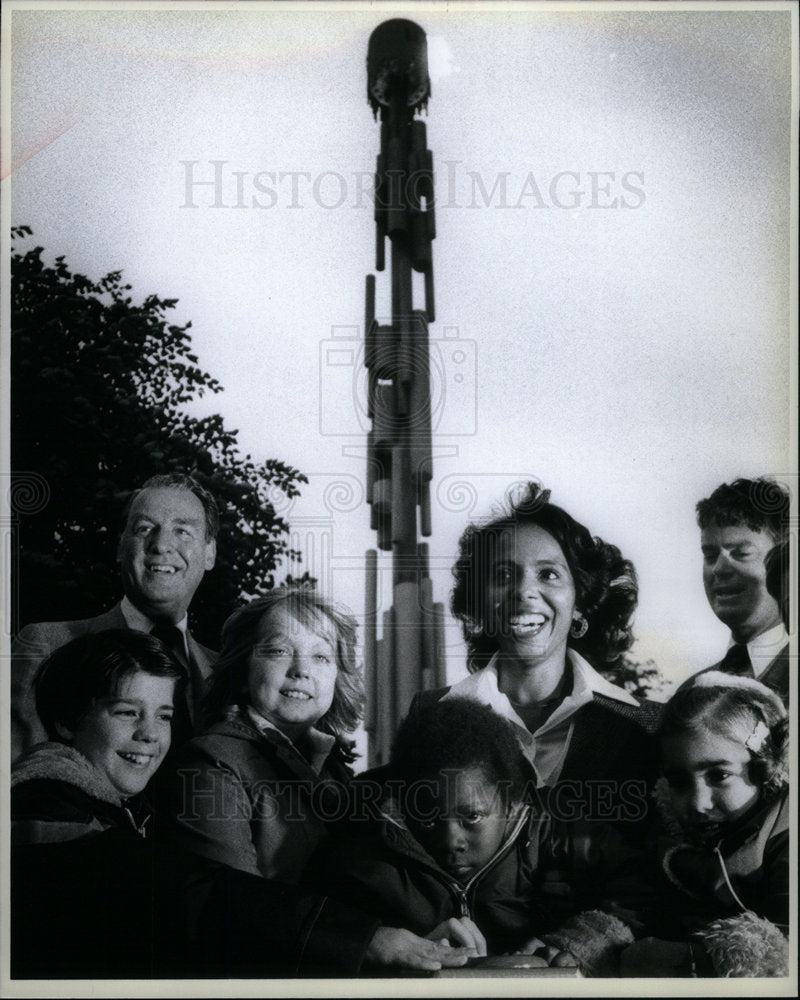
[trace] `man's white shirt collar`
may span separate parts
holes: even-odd
[[[749,641],[746,645],[751,664],[756,678],[760,677],[775,658],[789,642],[789,637],[785,627],[782,622]],[[732,640],[730,646],[735,645]]]
[[[127,625],[130,629],[150,633],[156,623],[142,612],[131,602],[127,596],[123,596],[120,606]],[[183,635],[185,652],[188,656],[188,613],[175,625]]]

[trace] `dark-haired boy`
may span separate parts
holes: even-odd
[[[363,965],[433,970],[466,962],[465,950],[419,939],[404,930],[379,925],[373,916],[323,897],[313,888],[305,889],[192,856],[159,836],[141,795],[169,746],[174,690],[182,672],[160,640],[129,628],[81,635],[53,653],[42,666],[35,682],[36,708],[50,738],[19,758],[11,772],[11,968],[14,978],[66,979],[169,978],[357,975]]]

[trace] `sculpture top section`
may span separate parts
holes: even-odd
[[[379,108],[390,106],[395,99],[399,100],[414,112],[425,109],[431,92],[428,68],[426,35],[422,28],[410,20],[397,18],[382,22],[371,34],[368,45],[367,64],[367,98],[376,117]]]

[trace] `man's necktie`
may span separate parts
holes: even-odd
[[[193,706],[193,681],[190,662],[188,662],[183,634],[179,628],[171,622],[163,621],[156,623],[150,634],[161,641],[170,651],[184,674],[183,697],[177,696],[172,728],[172,739],[173,747],[177,747],[190,738],[193,732],[194,711]]]
[[[754,678],[755,676],[746,645],[739,643],[735,643],[728,650],[720,665],[720,670],[728,674]]]
[[[180,629],[171,622],[162,621],[156,623],[152,629],[151,634],[162,642],[168,648],[184,667],[188,666],[183,635]]]

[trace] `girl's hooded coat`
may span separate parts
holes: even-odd
[[[661,778],[654,791],[666,835],[658,841],[657,858],[663,885],[663,907],[653,929],[655,936],[670,939],[683,939],[693,943],[694,961],[701,960],[699,972],[717,976],[756,977],[788,975],[789,879],[789,794],[785,783],[715,844],[698,844],[682,826],[673,812],[665,780]]]

